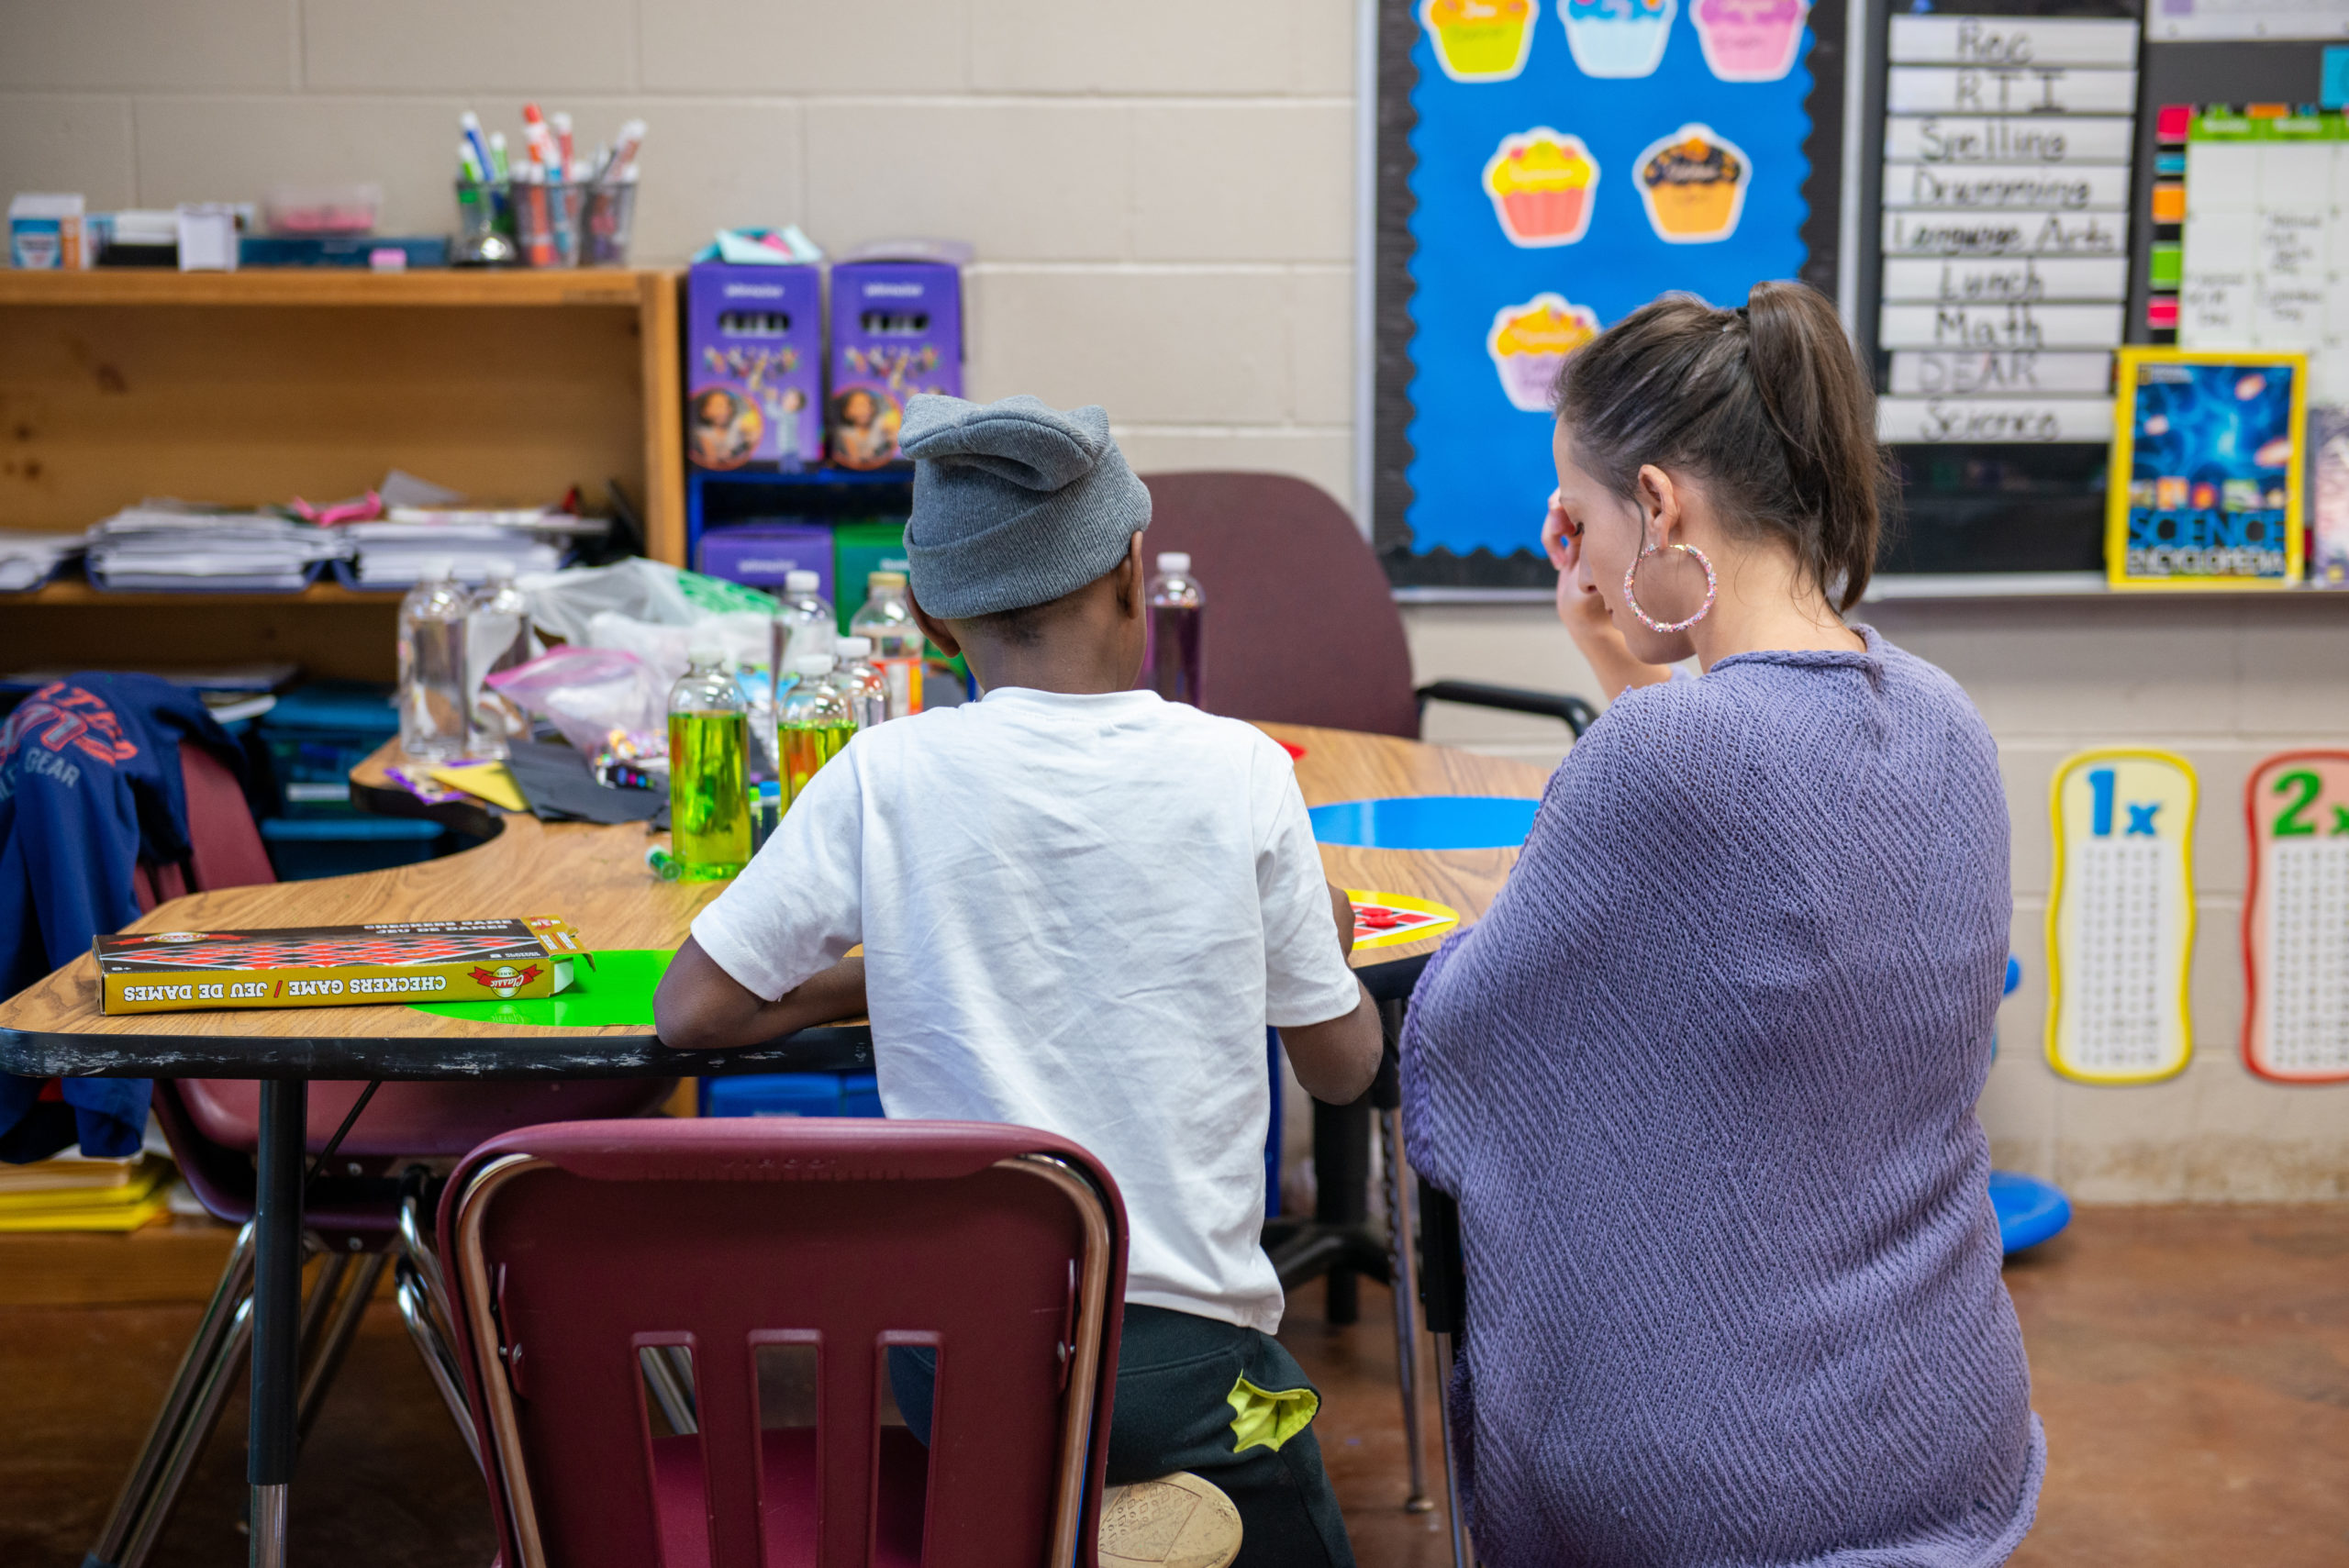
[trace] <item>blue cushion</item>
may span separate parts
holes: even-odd
[[[2062,1192],[2051,1184],[2021,1173],[1993,1171],[1987,1184],[1999,1226],[2003,1252],[2009,1256],[2049,1240],[2067,1227],[2072,1212],[2067,1199]]]

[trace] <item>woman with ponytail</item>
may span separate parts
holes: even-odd
[[[1961,690],[1943,673],[1843,619],[1870,578],[1884,483],[1870,389],[1830,305],[1800,284],[1764,284],[1735,311],[1671,296],[1635,312],[1571,356],[1554,390],[1557,489],[1544,529],[1564,621],[1615,700],[1553,775],[1511,881],[1483,920],[1444,944],[1417,987],[1401,1047],[1408,1152],[1423,1175],[1460,1200],[1469,1313],[1451,1409],[1479,1558],[1492,1568],[1604,1563],[1612,1568],[1990,1568],[2010,1553],[2032,1523],[2045,1458],[2018,1324],[2001,1279],[1986,1140],[1973,1109],[1988,1067],[2011,917],[2008,817],[1991,736]]]

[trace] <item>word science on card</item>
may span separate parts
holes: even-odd
[[[2250,1071],[2273,1080],[2299,1084],[2349,1081],[2349,750],[2304,750],[2277,753],[2260,763],[2247,782],[2245,802],[2252,864],[2242,928],[2247,988],[2242,1051]]]
[[[2080,753],[2057,769],[2052,790],[2055,871],[2048,914],[2050,986],[2046,1047],[2051,1066],[2068,1078],[2097,1084],[2149,1084],[2184,1070],[2191,1052],[2188,973],[2195,927],[2190,859],[2199,787],[2191,764],[2173,752],[2113,748]]]

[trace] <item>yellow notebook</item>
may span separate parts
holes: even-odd
[[[494,762],[456,766],[434,766],[429,772],[434,781],[475,795],[514,811],[526,811],[530,808],[506,763]]]

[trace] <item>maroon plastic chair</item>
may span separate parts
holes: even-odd
[[[1108,1173],[1074,1143],[1032,1129],[986,1124],[857,1119],[718,1118],[557,1124],[503,1134],[467,1157],[446,1188],[438,1217],[506,1568],[1032,1568],[1097,1563],[1092,1525],[1103,1476],[1126,1273],[1125,1212]],[[939,1362],[930,1447],[892,1420],[886,1349],[930,1346]]]
[[[469,1448],[476,1443],[446,1332],[440,1270],[429,1242],[426,1161],[450,1162],[501,1131],[561,1117],[631,1117],[654,1111],[674,1089],[674,1080],[615,1080],[542,1084],[384,1083],[372,1097],[313,1189],[304,1215],[309,1247],[327,1253],[314,1276],[301,1321],[305,1367],[297,1391],[299,1431],[308,1432],[385,1267],[398,1262],[398,1306],[416,1346]],[[149,1555],[234,1385],[248,1346],[260,1085],[251,1080],[158,1080],[152,1108],[185,1181],[210,1214],[241,1228],[206,1313],[84,1568],[139,1568]],[[203,745],[180,747],[191,852],[187,862],[139,866],[135,881],[143,909],[184,894],[276,881],[234,771]],[[366,1085],[320,1082],[308,1094],[308,1151],[319,1155]]]
[[[1415,690],[1406,637],[1386,575],[1354,521],[1334,497],[1305,480],[1274,473],[1205,472],[1142,476],[1153,500],[1146,552],[1186,551],[1204,584],[1202,706],[1214,713],[1254,721],[1294,723],[1416,739],[1429,701],[1454,702],[1556,717],[1577,738],[1597,713],[1582,697],[1462,681],[1439,681]]]

